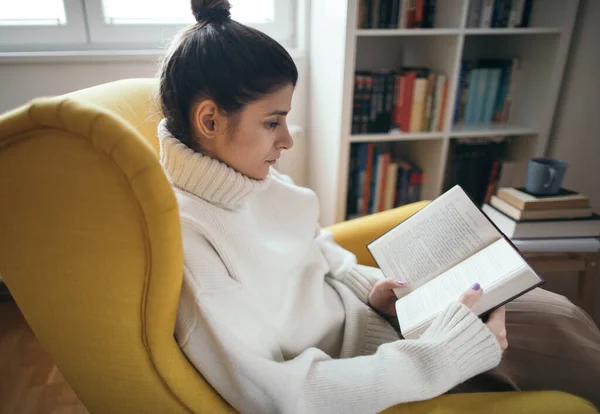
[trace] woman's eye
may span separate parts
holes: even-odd
[[[279,127],[279,122],[269,122],[266,124],[268,129],[275,129],[278,125]]]

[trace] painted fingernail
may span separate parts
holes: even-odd
[[[471,289],[475,291],[479,291],[481,288],[480,284],[478,283],[476,283],[472,285]]]
[[[398,284],[402,286],[406,285],[406,282],[398,280],[397,283]]]

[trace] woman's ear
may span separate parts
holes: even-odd
[[[218,110],[216,104],[211,100],[205,100],[195,104],[192,108],[192,130],[201,138],[211,139],[215,137],[217,132],[217,126],[216,124],[218,116]]]

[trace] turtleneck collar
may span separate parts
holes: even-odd
[[[166,127],[166,119],[159,122],[158,135],[160,143],[160,161],[170,180],[174,186],[193,194],[211,203],[220,205],[227,208],[233,209],[240,206],[251,197],[266,189],[270,182],[270,174],[265,180],[254,180],[236,171],[227,165],[213,158],[194,151],[182,143],[169,132]]]

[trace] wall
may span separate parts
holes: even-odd
[[[595,209],[600,212],[600,49],[598,43],[600,36],[600,0],[581,0],[564,78],[549,145],[548,156],[566,160],[569,164],[564,186],[577,190],[590,196]],[[576,287],[576,278],[571,274],[559,274],[555,276],[548,275],[547,288],[558,291],[572,298]],[[597,323],[600,323],[600,283],[598,283],[595,318]]]
[[[115,80],[136,77],[152,77],[156,75],[158,67],[158,58],[154,57],[146,58],[128,59],[117,62],[114,57],[109,61],[103,61],[97,57],[87,61],[72,61],[72,57],[66,62],[55,61],[49,62],[0,62],[0,113],[23,104],[36,97],[57,95]],[[306,128],[306,116],[307,100],[306,59],[300,56],[294,58],[299,70],[300,77],[292,104],[293,108],[288,121]]]

